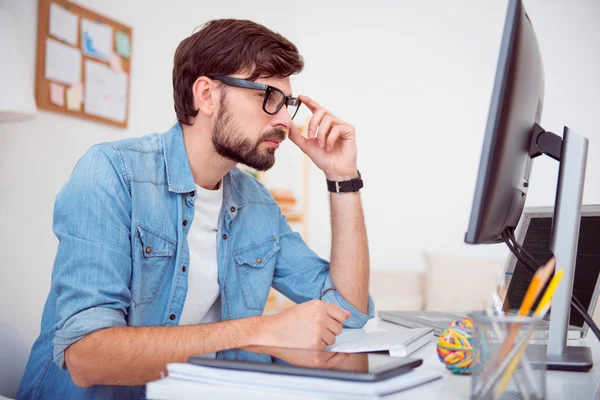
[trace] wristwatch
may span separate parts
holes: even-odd
[[[326,180],[328,189],[330,192],[337,193],[358,192],[364,185],[360,172],[357,169],[358,177],[350,180],[342,181],[336,181]]]

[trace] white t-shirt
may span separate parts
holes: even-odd
[[[217,256],[217,238],[219,218],[223,196],[223,186],[220,182],[218,190],[208,190],[196,185],[195,216],[188,235],[188,242],[190,254],[190,264],[187,269],[188,277],[188,289],[179,325],[193,325],[203,323],[217,322],[221,320],[221,303],[219,295]]]

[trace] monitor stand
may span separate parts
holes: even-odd
[[[548,370],[581,371],[589,371],[593,365],[590,347],[567,346],[567,339],[580,226],[582,200],[588,149],[588,139],[572,131],[568,127],[564,128],[563,138],[553,133],[544,131],[537,123],[534,129],[530,154],[532,158],[544,154],[560,162],[554,212],[550,248],[556,258],[556,269],[564,270],[564,276],[553,298],[551,310],[548,341],[546,349],[547,359],[545,363]]]
[[[531,354],[542,354],[546,350],[546,357],[541,360],[532,359],[530,363],[534,368],[541,368],[545,367],[548,370],[579,372],[589,372],[593,366],[593,363],[591,351],[589,347],[581,346],[564,346],[564,350],[560,355],[556,356],[548,354],[550,347],[540,344],[529,344],[527,352],[531,351]]]

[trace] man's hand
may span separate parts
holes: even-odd
[[[345,370],[346,360],[357,354],[341,353],[327,351],[299,349],[291,348],[263,346],[248,346],[241,349],[256,353],[267,354],[287,362],[293,365],[302,367],[327,369],[334,368]],[[366,354],[359,354],[366,356]]]
[[[299,96],[300,100],[310,109],[313,114],[308,126],[308,139],[302,136],[292,124],[289,133],[289,137],[326,175],[327,179],[336,181],[354,179],[357,175],[357,150],[354,127],[333,115],[326,109],[322,107],[314,100],[306,96]]]
[[[335,305],[318,300],[312,301],[297,305],[292,308],[275,315],[265,317],[265,322],[258,333],[256,344],[263,346],[271,346],[323,350],[327,346],[335,344],[336,336],[342,332],[342,324],[351,316],[349,312]]]

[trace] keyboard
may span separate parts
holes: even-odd
[[[390,354],[401,356],[408,355],[433,339],[433,329],[429,328],[414,328],[416,329],[398,330],[389,330],[367,332],[362,329],[344,329],[342,333],[338,336],[334,345],[327,347],[328,351],[351,353],[363,352],[390,351]]]

